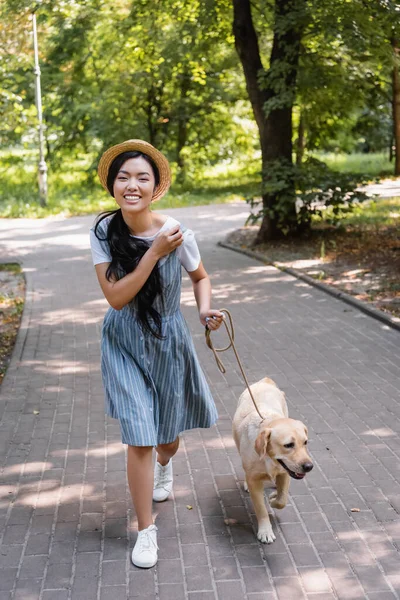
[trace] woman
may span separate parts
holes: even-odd
[[[203,266],[193,232],[171,217],[152,212],[152,204],[168,191],[171,181],[168,160],[156,149],[143,140],[130,140],[107,149],[100,161],[98,171],[101,184],[114,197],[119,209],[99,215],[90,233],[93,258],[100,286],[111,307],[105,315],[102,331],[102,377],[105,390],[107,414],[119,420],[122,442],[128,444],[127,476],[138,522],[138,537],[132,553],[132,561],[136,566],[148,568],[157,563],[157,529],[152,518],[152,501],[165,501],[171,493],[173,479],[172,458],[179,448],[179,432],[198,427],[211,427],[217,419],[215,404],[198,361],[188,327],[180,310],[181,266],[185,268],[191,278],[201,324],[213,330],[220,328],[223,316],[219,311],[211,309],[211,287],[209,278]],[[152,447],[158,452],[153,475]]]

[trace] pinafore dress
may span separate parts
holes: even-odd
[[[162,281],[164,303],[157,297],[153,306],[162,316],[162,334],[165,339],[159,339],[142,329],[138,321],[135,300],[128,304],[120,311],[110,308],[107,312],[103,322],[101,343],[102,357],[101,361],[102,377],[105,394],[106,414],[119,420],[123,443],[135,446],[154,446],[173,442],[181,432],[195,428],[209,428],[216,422],[218,415],[211,393],[199,363],[189,330],[180,308],[181,282],[181,265],[177,253],[173,251],[158,262]]]

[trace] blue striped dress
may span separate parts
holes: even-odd
[[[181,264],[176,249],[158,262],[162,281],[164,303],[157,297],[153,306],[161,314],[163,339],[158,339],[150,333],[143,331],[138,322],[135,300],[124,306],[122,310],[108,309],[103,322],[101,342],[101,370],[105,394],[106,414],[119,420],[123,443],[135,446],[154,446],[173,442],[181,432],[191,429],[211,427],[217,421],[217,411],[208,385],[199,363],[189,330],[180,308],[181,282]]]

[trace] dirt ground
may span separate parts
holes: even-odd
[[[400,233],[397,227],[387,227],[376,230],[362,231],[353,229],[339,230],[329,227],[313,231],[312,235],[307,240],[286,240],[255,246],[253,245],[259,226],[248,226],[236,230],[227,236],[226,242],[239,247],[256,251],[264,255],[266,261],[276,262],[299,271],[324,282],[397,317],[400,317]]]
[[[23,310],[25,294],[25,280],[19,265],[13,263],[8,264],[0,264],[0,384],[1,384],[11,357],[20,324]]]

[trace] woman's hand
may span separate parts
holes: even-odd
[[[210,310],[203,312],[205,313],[200,313],[200,320],[203,325],[208,327],[208,329],[212,331],[216,331],[221,325],[224,319],[224,314],[217,310],[210,309]]]
[[[151,246],[151,252],[156,256],[157,260],[162,257],[167,255],[173,251],[183,243],[183,235],[180,229],[180,225],[176,225],[176,226],[168,230],[160,232],[157,236],[153,242]]]

